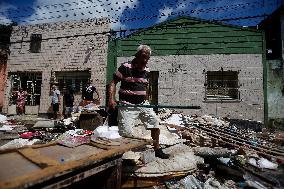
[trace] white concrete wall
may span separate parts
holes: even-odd
[[[284,119],[284,97],[282,93],[282,90],[284,86],[284,80],[282,76],[281,78],[282,72],[282,71],[281,67],[275,67],[272,65],[282,62],[279,60],[269,60],[268,63],[268,87],[267,85],[268,93],[268,115],[269,119]]]
[[[201,110],[183,110],[185,113],[202,115],[205,114],[210,114],[221,117],[230,116],[230,118],[241,119],[249,119],[257,121],[264,121],[263,79],[262,54],[233,54],[229,55],[223,54],[218,54],[216,55],[185,55],[173,56],[152,56],[149,61],[150,70],[155,71],[159,71],[159,104],[168,105],[180,105],[184,106],[189,105],[196,105],[201,106]],[[226,70],[239,71],[240,97],[240,101],[227,103],[225,102],[204,102],[205,93],[205,89],[204,85],[205,81],[205,75],[202,71],[217,71],[221,69],[221,66],[225,72]],[[134,57],[120,57],[118,60],[118,65],[128,60],[130,60]]]

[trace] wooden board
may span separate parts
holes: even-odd
[[[72,148],[65,147],[56,143],[52,143],[43,145],[38,145],[17,149],[0,151],[0,189],[9,188],[25,188],[43,183],[53,179],[57,179],[76,171],[76,175],[80,174],[80,170],[84,170],[84,172],[91,170],[92,174],[102,170],[101,166],[107,168],[114,165],[110,162],[121,162],[117,160],[123,156],[121,155],[125,152],[135,148],[139,148],[147,144],[150,144],[150,141],[140,139],[124,138],[120,138],[121,146],[111,146],[97,145],[93,143],[83,145]]]
[[[12,153],[2,154],[1,153],[0,160],[0,164],[1,168],[0,175],[0,182],[6,181],[14,177],[17,177],[22,175],[31,173],[36,171],[40,171],[41,169],[40,167],[35,164],[34,164],[25,158],[20,154],[16,152],[10,152]]]

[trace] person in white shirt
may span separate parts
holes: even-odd
[[[53,109],[53,119],[57,119],[57,114],[59,110],[60,100],[60,91],[58,90],[56,85],[52,85],[52,100],[51,104]]]

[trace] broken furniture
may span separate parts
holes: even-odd
[[[148,141],[140,139],[121,138],[119,142],[122,144],[118,146],[116,145],[111,146],[92,142],[71,148],[60,145],[56,143],[52,143],[41,145],[37,145],[16,149],[9,149],[0,151],[0,165],[1,169],[0,174],[0,188],[60,188],[72,185],[73,186],[78,185],[83,186],[87,183],[99,188],[120,188],[121,176],[121,166],[123,153],[132,149],[142,147],[149,143]]]
[[[79,128],[87,130],[93,130],[97,127],[104,124],[103,123],[104,119],[103,118],[98,112],[94,111],[83,111],[85,112],[81,112],[79,119],[79,120],[78,124]]]

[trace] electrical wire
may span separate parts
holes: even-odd
[[[68,5],[68,7],[71,7],[73,5],[71,4],[79,5],[79,3],[77,2],[70,2],[66,3],[62,2],[62,3],[51,4],[47,5],[36,6],[37,9],[44,9],[57,8],[59,5],[63,10],[64,6],[64,5]],[[24,7],[19,7],[11,9],[5,12],[4,11],[0,11],[0,14],[5,14],[6,12],[10,14],[11,14],[14,12],[15,12],[19,13],[21,9],[23,12],[31,10],[34,12],[36,12],[36,8],[35,10],[34,7],[28,6],[22,6]],[[192,1],[188,2],[187,0],[181,0],[190,4],[204,4],[212,2],[217,2],[224,1],[226,0],[206,0]],[[157,4],[161,6],[165,4],[174,5],[169,1],[165,1],[167,2],[151,2],[150,5],[152,8],[154,4]],[[105,3],[92,6],[92,7],[101,6],[109,6],[112,4],[118,4],[119,2],[120,1],[115,1],[115,2]],[[84,4],[91,3],[93,3],[97,2],[95,0],[91,0],[85,1],[82,0],[78,2],[80,2]],[[175,3],[181,2],[178,0],[174,0]],[[125,4],[127,0],[125,0],[121,2]],[[144,2],[141,0],[137,0],[137,2]],[[133,2],[132,0],[128,0],[129,2]],[[108,0],[106,0],[106,2],[110,1]],[[141,5],[144,6],[144,4]],[[98,2],[100,2],[99,0]],[[73,9],[69,9],[71,10]]]
[[[116,23],[120,22],[122,23],[140,20],[150,20],[159,18],[164,17],[172,17],[177,15],[196,14],[203,14],[213,12],[217,13],[221,11],[225,12],[231,9],[233,10],[249,8],[249,7],[254,8],[256,8],[256,6],[261,5],[258,0],[253,2],[247,3],[242,3],[224,6],[215,7],[198,9],[193,9],[184,11],[180,11],[176,13],[172,12],[168,15],[141,15],[140,17],[132,15],[130,16],[132,17],[126,17],[120,20],[118,16],[114,17],[110,14],[105,15],[111,18],[111,23]],[[55,13],[59,13],[66,12],[72,10],[78,10],[90,8],[90,6],[85,6],[87,7],[83,7],[73,8],[68,10],[64,9],[54,11],[44,12],[41,13],[42,15]],[[61,18],[65,17],[63,15],[59,15],[55,16],[51,15],[53,16],[29,20],[25,20],[21,22],[30,22],[43,20],[47,20],[57,18]],[[73,16],[83,15],[88,14],[92,15],[94,13],[90,11],[87,12],[74,13]],[[199,1],[199,3],[201,2],[205,3],[206,2],[214,2],[217,0],[209,0],[205,1]],[[22,16],[25,17],[34,15],[35,16],[39,14],[35,13],[33,14]],[[16,16],[12,17],[9,18],[13,19],[20,18],[18,17],[20,16]],[[155,9],[150,12],[158,12],[158,8]],[[96,13],[102,13],[104,10],[101,11],[95,10]],[[126,7],[126,12],[131,10]],[[65,16],[66,18],[70,16],[71,15],[67,14]],[[133,7],[132,11],[136,9],[138,7]],[[140,7],[145,7],[143,3]],[[178,4],[173,8],[178,8]],[[119,9],[114,10],[113,8],[113,11],[119,11]],[[152,3],[150,3],[151,6],[155,5]],[[99,5],[95,5],[91,7],[95,7]],[[109,10],[105,10],[105,11],[110,12]],[[110,5],[112,3],[110,3],[106,5]],[[188,2],[191,3],[195,3],[193,2]],[[174,1],[177,2],[179,1]],[[103,5],[105,4],[100,4]],[[1,22],[1,17],[0,20]]]

